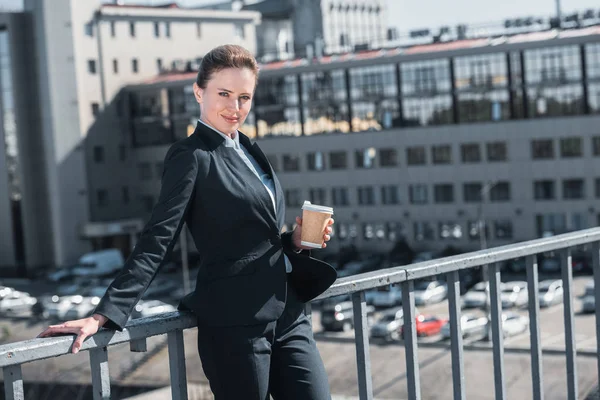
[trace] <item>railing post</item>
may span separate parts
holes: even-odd
[[[373,394],[369,345],[368,318],[367,313],[367,309],[364,292],[363,291],[352,294],[353,306],[353,315],[355,334],[355,341],[357,360],[359,395],[360,400],[373,400]]]
[[[504,374],[504,355],[503,334],[504,336],[503,323],[502,308],[500,292],[501,280],[500,272],[498,263],[493,263],[489,265],[489,281],[491,305],[491,317],[492,339],[493,350],[494,372],[495,394],[496,400],[505,400]]]
[[[530,318],[530,336],[531,364],[533,395],[533,400],[540,400],[544,399],[543,392],[542,353],[539,323],[539,310],[538,267],[536,255],[531,255],[526,257],[526,269],[528,288],[529,318]]]
[[[110,381],[108,361],[108,353],[106,347],[92,349],[89,351],[90,355],[90,363],[92,380],[93,398],[95,400],[106,400],[110,399],[111,395]]]
[[[184,400],[188,400],[187,389],[187,382],[185,358],[183,332],[180,328],[175,330],[168,332],[168,349],[170,370],[171,386],[172,399]]]
[[[565,249],[560,252],[561,256],[561,272],[563,284],[564,317],[565,335],[565,344],[567,368],[567,394],[569,400],[577,400],[577,394],[576,353],[574,327],[574,317],[572,301],[572,259],[570,249]]]
[[[463,342],[462,325],[460,301],[460,284],[458,271],[452,271],[446,275],[449,294],[448,296],[450,317],[449,315],[451,346],[454,400],[465,400],[465,381],[463,355]]]
[[[405,281],[401,283],[403,303],[403,316],[404,320],[403,333],[403,340],[405,345],[407,374],[408,394],[408,398],[412,400],[421,400],[419,366],[417,350],[417,339],[415,314],[414,287],[413,281]]]
[[[600,242],[593,242],[592,245],[592,253],[593,271],[594,287],[596,330],[597,356],[597,367],[598,379],[600,379],[600,352],[597,350],[600,350],[600,307],[597,305],[600,305]]]
[[[14,365],[12,366],[4,367],[3,370],[5,400],[25,400],[22,376],[21,367],[20,365]]]

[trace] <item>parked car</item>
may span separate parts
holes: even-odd
[[[5,314],[21,313],[22,312],[29,311],[33,305],[37,303],[37,299],[26,292],[13,290],[0,299],[0,313]]]
[[[484,316],[480,316],[473,314],[468,313],[461,316],[461,329],[463,337],[478,335],[485,335],[487,326],[487,318]],[[442,326],[441,331],[442,337],[446,339],[450,338],[451,336],[450,322],[449,322]]]
[[[524,332],[528,329],[529,323],[529,318],[514,312],[507,312],[503,314],[502,318],[503,322],[502,325],[504,338],[505,337],[516,335]]]
[[[470,290],[466,294],[462,296],[462,306],[466,308],[474,308],[478,307],[481,308],[485,307],[487,298],[486,287],[487,289],[487,282],[479,282]]]
[[[143,318],[152,316],[164,313],[176,311],[176,307],[158,300],[140,300],[135,307],[132,313],[131,317],[132,319],[139,318]]]
[[[76,265],[67,268],[63,268],[53,271],[47,275],[48,281],[57,282],[68,278],[81,277],[91,277],[108,276],[120,270],[125,262],[120,249],[107,249],[98,251],[87,253],[80,257]]]
[[[345,301],[335,304],[329,304],[322,309],[321,316],[321,325],[325,331],[349,331],[354,328],[353,309],[353,303],[350,301]],[[372,320],[375,309],[373,306],[367,305],[367,313],[369,321],[369,325]]]
[[[80,319],[89,316],[90,314],[100,302],[100,297],[85,297],[81,296],[77,297],[76,301],[72,301],[70,308],[69,307],[65,314],[63,319],[67,320]]]
[[[402,293],[401,289],[399,285],[386,285],[376,289],[372,296],[372,304],[376,307],[390,307],[402,304]]]
[[[513,282],[507,282],[502,285],[501,296],[502,305],[503,309],[514,307],[519,307],[527,304],[528,300],[528,296],[527,283],[523,281],[515,281]]]
[[[552,305],[561,303],[563,300],[563,291],[562,280],[545,280],[540,282],[538,287],[539,297],[539,303],[540,307],[548,307]]]
[[[43,306],[40,314],[43,318],[61,320],[65,320],[68,311],[74,306],[81,303],[83,300],[83,296],[79,295],[59,296],[55,295],[44,299]]]
[[[435,335],[440,333],[442,326],[449,321],[446,319],[441,319],[437,317],[429,315],[420,314],[415,318],[416,322],[416,332],[419,337]],[[404,324],[400,329],[401,336],[404,337]]]
[[[582,297],[582,311],[587,313],[595,311],[595,297],[594,282],[595,281],[591,280],[586,283],[584,295]]]
[[[398,340],[400,329],[404,322],[403,317],[403,309],[399,307],[385,310],[371,328],[370,333],[371,338],[378,338],[388,340]],[[418,309],[415,309],[415,313],[419,313]]]
[[[447,296],[448,289],[446,283],[441,281],[419,281],[414,283],[414,296],[416,305],[422,305],[436,303],[443,301]]]

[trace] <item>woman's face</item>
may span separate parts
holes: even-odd
[[[200,106],[202,120],[218,130],[226,134],[235,133],[244,122],[251,107],[252,98],[256,82],[256,78],[254,74],[250,69],[244,68],[229,68],[213,73],[204,90],[194,83],[194,91],[196,99]]]

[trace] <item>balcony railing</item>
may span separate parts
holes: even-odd
[[[352,276],[340,279],[318,299],[351,293],[353,302],[359,393],[361,400],[373,399],[365,291],[371,289],[392,284],[400,284],[402,289],[404,320],[404,341],[406,356],[408,398],[421,399],[415,312],[414,280],[442,275],[447,280],[451,335],[451,350],[454,399],[464,399],[466,390],[462,340],[459,271],[487,265],[491,304],[491,330],[494,368],[495,398],[506,399],[502,321],[502,306],[500,294],[500,263],[525,256],[529,298],[530,340],[533,399],[540,400],[544,398],[542,372],[542,354],[540,335],[537,255],[549,251],[559,252],[561,259],[561,273],[564,291],[563,295],[568,400],[575,400],[578,395],[572,283],[571,247],[590,244],[592,249],[595,301],[600,306],[600,228],[593,228],[557,236],[524,242],[466,254]],[[81,351],[89,350],[94,399],[110,399],[110,381],[108,367],[108,347],[129,341],[131,351],[142,352],[147,351],[146,338],[167,333],[172,397],[176,399],[187,399],[186,369],[184,351],[183,330],[194,327],[196,323],[194,316],[187,313],[173,312],[161,316],[134,320],[121,332],[103,330],[84,342]],[[9,400],[25,399],[20,365],[30,362],[70,354],[73,336],[29,340],[0,346],[0,363],[4,376],[5,398]],[[596,345],[600,349],[600,307],[596,307]],[[600,372],[600,357],[598,357],[598,367]],[[312,312],[308,303],[307,312]]]

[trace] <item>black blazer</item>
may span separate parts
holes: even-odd
[[[287,280],[293,285],[302,301],[309,301],[323,292],[335,281],[337,274],[330,265],[311,257],[308,250],[298,254],[292,251],[291,232],[281,234],[285,216],[285,205],[282,188],[269,162],[256,143],[252,144],[247,136],[240,133],[240,142],[273,179],[275,188],[276,214],[269,194],[261,181],[248,167],[233,148],[225,147],[225,139],[215,131],[198,122],[195,132],[189,137],[174,143],[166,154],[159,198],[134,250],[94,311],[108,318],[106,328],[123,329],[132,310],[154,277],[166,254],[171,251],[185,220],[201,257],[199,271],[195,290],[181,300],[180,309],[191,310],[205,324],[211,326],[230,326],[255,324],[277,320],[284,309],[287,293]],[[294,269],[290,275],[286,273],[284,253],[288,255]]]

